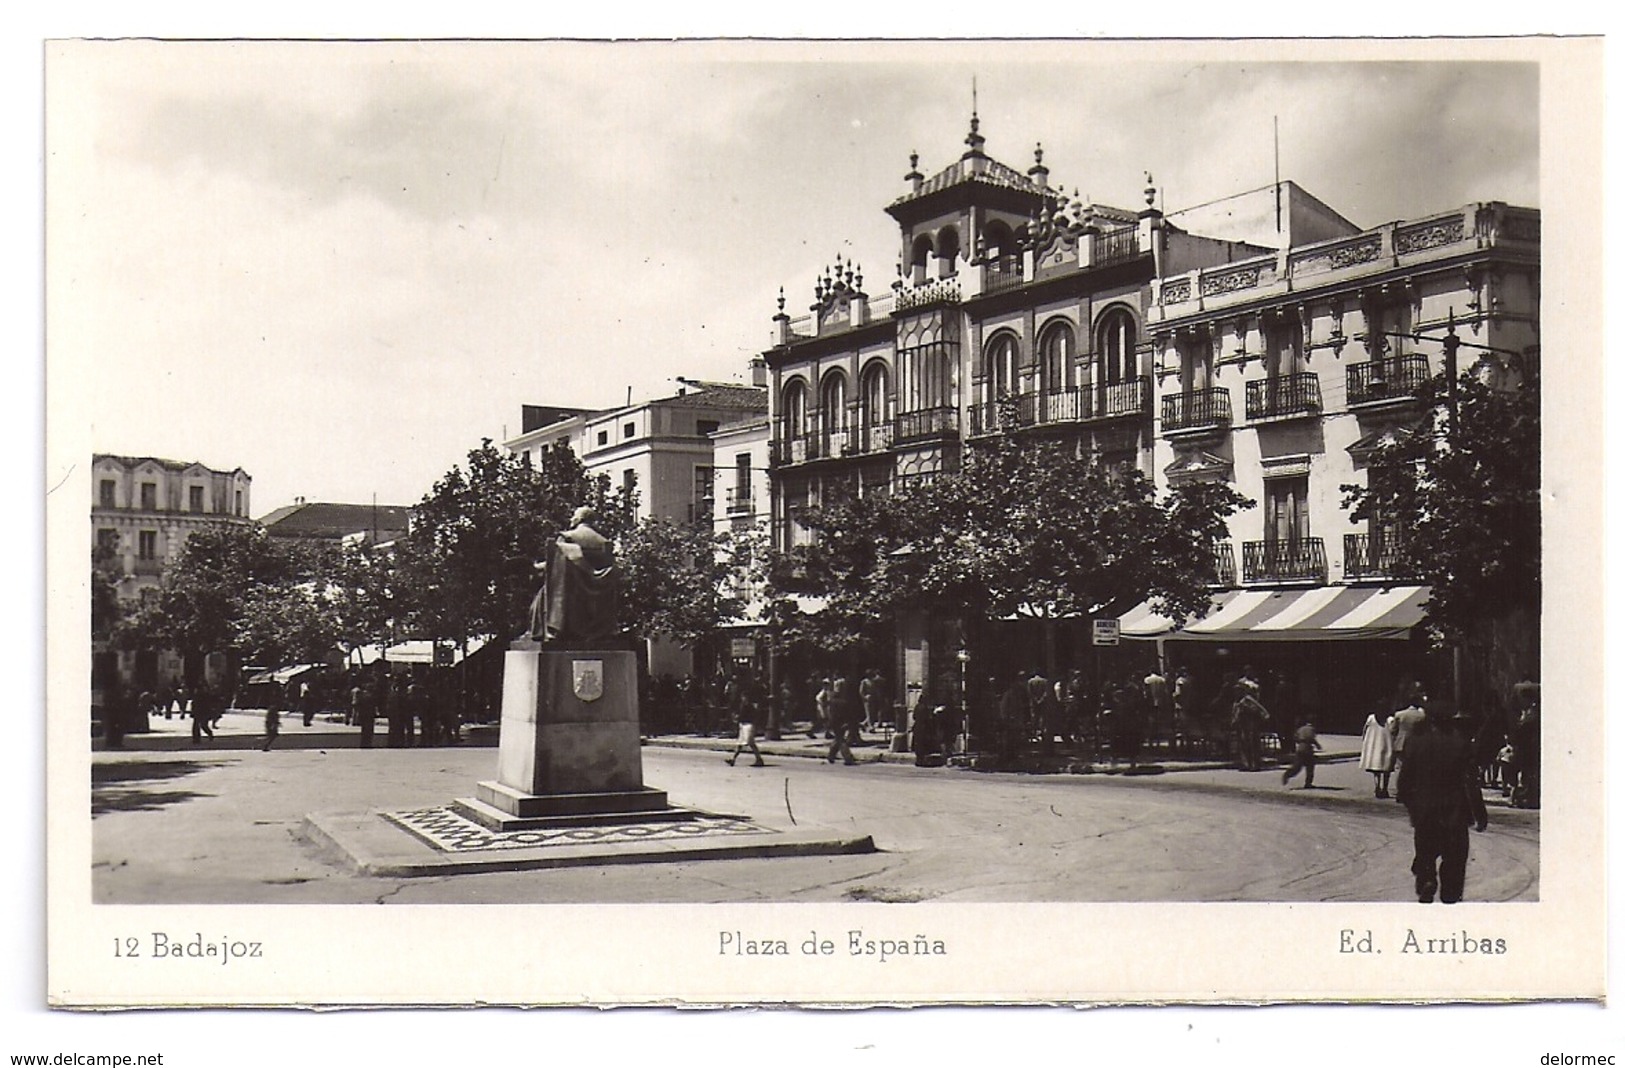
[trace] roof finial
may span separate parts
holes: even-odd
[[[782,284],[779,288],[779,294],[777,300],[778,312],[783,315],[786,300]]]
[[[1147,186],[1144,192],[1146,201],[1148,207],[1154,207],[1156,196],[1156,190],[1151,172],[1145,172]]]
[[[979,157],[983,154],[981,149],[986,140],[979,134],[979,119],[977,99],[977,90],[975,76],[973,75],[972,93],[973,97],[973,107],[970,122],[970,131],[965,140],[968,150],[964,158]]]

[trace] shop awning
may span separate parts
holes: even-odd
[[[1216,595],[1211,612],[1181,629],[1142,603],[1120,617],[1120,632],[1123,638],[1228,642],[1406,639],[1411,629],[1423,621],[1430,588],[1421,586],[1357,587],[1329,586],[1294,590],[1232,590]]]
[[[433,664],[436,643],[430,640],[408,640],[380,650],[377,646],[361,646],[352,651],[352,657],[365,667],[381,658],[390,663]],[[442,642],[441,645],[450,649],[451,662],[454,666],[465,657],[462,648],[455,643]],[[481,635],[468,639],[467,655],[471,655],[484,646],[488,639]]]
[[[287,665],[280,668],[259,672],[248,679],[247,684],[251,685],[267,683],[274,683],[282,685],[306,673],[323,669],[324,665],[320,664]]]

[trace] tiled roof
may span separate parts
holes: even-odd
[[[93,463],[105,460],[116,462],[127,468],[133,468],[145,463],[154,463],[170,471],[181,472],[194,467],[202,467],[213,472],[230,474],[231,470],[215,469],[196,461],[178,461],[165,458],[149,456],[130,456],[115,454],[93,454]]]
[[[720,408],[748,412],[765,412],[767,408],[767,392],[765,388],[741,386],[724,383],[706,383],[693,391],[658,401],[662,406]]]
[[[979,172],[973,171],[965,159],[958,160],[923,182],[919,191],[911,191],[893,201],[894,205],[920,198],[964,182],[976,182],[1054,196],[1056,191],[1039,186],[1028,177],[1011,167],[989,157],[983,170]]]
[[[281,507],[261,519],[261,524],[271,535],[282,536],[322,538],[340,538],[360,532],[370,532],[376,528],[380,533],[405,531],[408,527],[411,508],[401,506],[314,502]]]

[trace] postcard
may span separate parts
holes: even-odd
[[[1601,1000],[1605,992],[1602,649],[1602,71],[1597,39],[1315,41],[51,41],[46,53],[47,993],[52,1007],[1078,1005]]]

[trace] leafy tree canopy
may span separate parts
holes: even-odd
[[[1533,641],[1541,594],[1540,401],[1538,377],[1513,388],[1474,369],[1459,377],[1453,393],[1442,376],[1428,383],[1422,395],[1428,414],[1417,428],[1377,447],[1368,459],[1369,486],[1344,485],[1345,501],[1357,521],[1376,516],[1397,535],[1399,563],[1431,587],[1429,621],[1442,637],[1476,641],[1511,618],[1528,618],[1528,640]],[[1530,649],[1523,651],[1524,670],[1532,670]]]
[[[810,640],[836,638],[841,632],[873,632],[900,610],[912,609],[982,619],[1086,616],[1123,609],[1146,597],[1171,618],[1184,619],[1207,610],[1209,585],[1215,580],[1213,542],[1225,536],[1228,515],[1251,504],[1225,486],[1203,483],[1175,490],[1158,500],[1151,483],[1136,471],[1107,466],[1062,445],[1023,442],[1008,435],[989,447],[971,450],[961,470],[903,486],[890,495],[841,495],[805,518],[816,541],[789,553],[778,568],[777,588],[827,597],[826,609],[805,621],[782,615]]]

